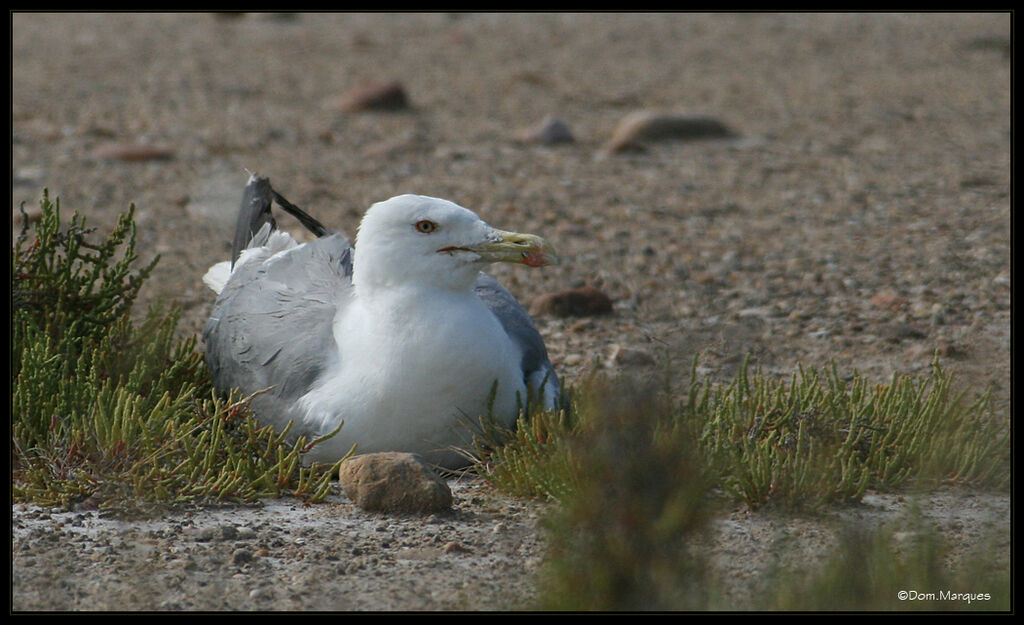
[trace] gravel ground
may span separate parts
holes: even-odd
[[[144,302],[183,307],[182,333],[198,332],[214,299],[200,281],[207,267],[228,256],[233,219],[248,168],[266,174],[284,195],[338,230],[352,233],[367,205],[405,191],[448,198],[475,210],[495,226],[543,234],[566,260],[553,268],[496,267],[494,271],[525,303],[542,294],[589,283],[614,298],[614,315],[587,318],[536,317],[555,364],[569,383],[595,370],[685,371],[696,354],[701,374],[727,382],[747,355],[768,373],[790,374],[797,364],[836,364],[884,382],[894,372],[925,374],[936,351],[970,394],[991,387],[996,416],[1010,414],[1010,17],[1006,14],[584,14],[365,14],[271,15],[14,13],[12,17],[12,205],[37,206],[43,186],[104,231],[135,202],[141,253],[163,257],[142,295]],[[20,505],[13,512],[13,609],[498,609],[528,606],[543,549],[536,526],[544,505],[512,500],[469,481],[456,486],[457,511],[439,518],[392,518],[362,513],[340,496],[312,509],[274,501],[259,509],[182,510],[158,520],[117,521],[90,511],[58,512]],[[732,509],[715,523],[723,569],[754,580],[779,534],[799,535],[813,554],[831,544],[831,522],[843,514],[879,519],[902,505],[875,493],[860,507],[810,519]],[[737,132],[730,140],[648,142],[643,149],[608,155],[599,150],[622,118],[640,109],[711,115]],[[928,497],[927,508],[963,551],[994,530],[1009,552],[1009,503],[1005,497],[943,490]],[[338,100],[365,82],[399,81],[412,103],[407,110],[342,112]],[[523,142],[520,133],[552,113],[566,122],[576,141],[548,146]]]

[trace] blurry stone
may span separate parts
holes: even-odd
[[[451,508],[453,499],[448,485],[415,454],[399,452],[382,452],[355,456],[342,463],[339,472],[339,481],[346,495],[357,505],[365,510],[398,513],[417,513],[446,511]]]
[[[133,162],[155,160],[166,160],[173,157],[175,151],[166,147],[125,142],[110,142],[99,145],[91,153],[91,157],[95,159],[128,161]]]
[[[961,346],[951,342],[944,342],[938,346],[937,351],[940,357],[958,360],[965,360],[969,355],[966,349]]]
[[[657,365],[654,356],[644,351],[623,347],[615,343],[612,347],[610,356],[608,360],[608,365],[613,368],[630,367],[644,367]]]
[[[256,537],[256,533],[254,529],[248,526],[243,526],[236,528],[236,537],[240,540],[245,540],[252,539]]]
[[[613,310],[612,299],[602,291],[593,287],[586,286],[542,295],[534,299],[531,305],[530,312],[535,315],[551,314],[559,317],[580,316],[589,316],[611,314]]]
[[[591,319],[587,318],[573,323],[568,329],[570,332],[577,333],[581,333],[589,331],[594,329],[594,323]]]
[[[767,318],[777,316],[771,307],[762,306],[760,307],[753,307],[741,309],[736,312],[736,317],[739,318],[753,317],[762,318]]]
[[[363,110],[399,110],[408,108],[409,102],[404,88],[396,81],[377,83],[368,83],[353,89],[339,98],[336,106],[344,112],[353,112]]]
[[[884,291],[876,294],[869,299],[870,303],[876,307],[881,309],[894,311],[901,310],[910,304],[909,300],[890,291]]]
[[[44,177],[44,170],[40,167],[30,166],[28,167],[20,167],[13,172],[12,181],[14,185],[37,186]]]
[[[735,133],[721,121],[713,116],[640,111],[629,114],[621,120],[609,140],[604,144],[602,151],[609,153],[616,153],[631,149],[641,148],[643,143],[667,140],[698,140],[735,137]]]
[[[258,601],[268,601],[274,598],[274,593],[271,588],[263,587],[258,587],[250,591],[249,596],[250,599]]]
[[[973,175],[960,179],[959,186],[966,189],[990,186],[994,186],[999,184],[998,180],[993,177],[982,175]]]
[[[253,560],[254,554],[250,551],[246,549],[236,549],[232,555],[232,562],[236,567],[250,562]]]
[[[530,143],[537,143],[547,145],[551,145],[561,143],[568,143],[576,141],[573,135],[566,123],[553,115],[549,115],[536,125],[523,131],[519,135],[519,140]]]
[[[1002,35],[983,35],[967,40],[962,43],[963,47],[968,50],[983,51],[993,51],[1001,54],[1005,58],[1010,58],[1012,49],[1010,38]]]
[[[579,354],[568,354],[561,359],[561,364],[568,366],[575,366],[583,362],[583,356]]]
[[[464,553],[469,552],[469,549],[455,542],[447,542],[442,548],[443,553]]]
[[[927,338],[927,332],[915,326],[904,323],[895,323],[881,327],[879,334],[885,339],[890,342],[899,342],[903,340],[918,340]]]

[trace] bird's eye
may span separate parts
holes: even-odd
[[[421,233],[425,233],[427,234],[432,233],[437,230],[438,226],[435,222],[428,220],[419,220],[415,225],[416,230]]]

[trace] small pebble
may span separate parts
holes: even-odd
[[[583,361],[583,356],[579,354],[568,354],[561,359],[561,363],[566,366],[575,366],[579,364]]]
[[[589,319],[583,319],[575,322],[567,329],[573,333],[584,333],[593,330],[595,327],[593,320],[588,318]]]
[[[902,340],[918,340],[927,338],[927,333],[921,329],[906,323],[891,324],[882,328],[880,334],[887,340],[891,342],[898,342]]]
[[[249,598],[255,600],[268,600],[273,598],[273,591],[268,588],[260,587],[252,590],[249,594]]]
[[[579,316],[587,316],[611,314],[613,310],[613,304],[611,298],[603,292],[593,287],[586,286],[542,295],[534,299],[531,305],[530,312],[535,315],[549,314],[560,317]]]
[[[650,354],[641,350],[626,348],[619,345],[613,345],[611,354],[608,360],[609,367],[641,367],[654,366],[656,362],[655,358]]]
[[[535,126],[525,130],[519,134],[519,139],[525,142],[549,145],[574,142],[575,138],[568,126],[565,122],[555,116],[549,115]]]
[[[909,305],[909,300],[894,293],[888,291],[884,291],[876,294],[869,299],[870,303],[877,308],[894,311],[902,309]]]
[[[252,561],[254,556],[253,552],[246,549],[236,549],[232,555],[232,562],[236,567]]]
[[[395,81],[377,83],[368,83],[353,89],[339,98],[337,108],[344,112],[352,112],[364,110],[401,110],[409,107],[409,100],[404,89],[401,84]]]
[[[442,548],[443,553],[465,553],[469,552],[469,549],[453,541],[446,543]]]
[[[254,538],[256,534],[255,530],[250,527],[246,526],[241,526],[236,529],[236,537],[241,540],[246,540]]]
[[[969,355],[964,348],[952,343],[942,343],[937,349],[939,356],[956,360],[965,359]]]

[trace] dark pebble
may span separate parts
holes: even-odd
[[[530,312],[535,315],[550,314],[559,317],[604,315],[611,314],[613,310],[611,298],[603,292],[593,287],[586,286],[542,295],[532,301]]]
[[[252,552],[246,549],[236,549],[232,555],[232,563],[237,566],[243,565],[252,561],[254,556]]]
[[[927,333],[921,329],[911,325],[902,323],[886,325],[882,330],[882,336],[887,340],[891,342],[898,342],[902,340],[919,340],[927,337]]]
[[[566,123],[557,117],[548,115],[539,124],[521,133],[520,138],[522,141],[547,145],[552,145],[562,143],[570,143],[575,141],[573,134]]]
[[[363,110],[401,110],[409,107],[409,100],[404,89],[400,83],[393,81],[389,82],[365,84],[350,91],[341,97],[338,103],[339,109],[345,112],[351,112]]]

